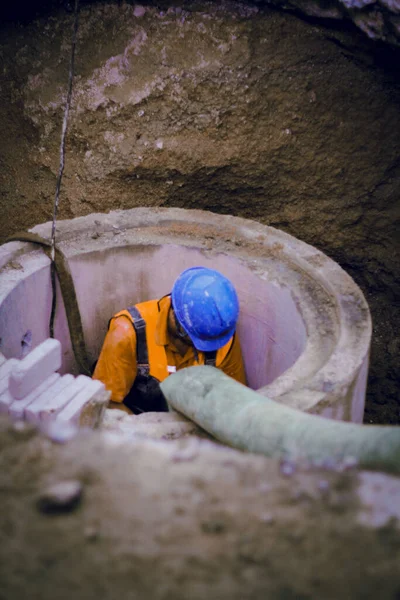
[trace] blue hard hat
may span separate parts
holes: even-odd
[[[231,281],[216,270],[203,267],[192,267],[182,272],[176,280],[172,289],[172,306],[179,323],[190,338],[196,348],[201,351],[214,351],[225,345],[234,334],[239,313],[239,303],[235,289]]]

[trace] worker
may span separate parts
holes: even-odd
[[[110,408],[119,408],[135,414],[152,411],[167,411],[168,407],[159,385],[169,374],[186,367],[206,364],[214,366],[245,385],[245,375],[239,339],[235,331],[239,312],[238,298],[233,284],[217,270],[201,267],[192,267],[182,272],[173,285],[171,293],[159,299],[146,301],[119,312],[112,318],[92,378],[102,381],[111,393]]]

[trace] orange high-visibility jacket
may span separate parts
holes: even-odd
[[[126,310],[122,310],[111,319],[109,328],[92,378],[102,381],[111,393],[111,400],[115,402],[122,402],[129,392],[137,375],[136,334],[130,313]],[[161,382],[172,372],[189,366],[205,364],[205,354],[190,346],[185,355],[181,356],[168,332],[168,313],[172,302],[168,295],[159,300],[153,300],[141,303],[136,305],[146,324],[146,335],[150,374]],[[216,366],[241,383],[246,384],[246,379],[239,340],[236,333],[227,344],[217,351],[216,360]]]

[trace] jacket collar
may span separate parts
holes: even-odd
[[[156,345],[169,346],[170,350],[174,352],[179,352],[168,332],[168,316],[171,305],[171,295],[166,295],[159,300],[158,303],[159,312],[156,325],[155,338]],[[199,361],[199,351],[193,346],[189,346],[185,356],[189,353],[193,353],[196,361]]]
[[[164,346],[169,345],[171,342],[170,338],[168,334],[168,317],[169,311],[171,304],[171,297],[168,295],[161,298],[158,303],[159,312],[156,325],[155,340],[156,344]]]

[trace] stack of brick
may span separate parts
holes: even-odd
[[[89,377],[82,375],[75,377],[70,374],[61,375],[57,372],[61,366],[62,359],[60,342],[54,339],[47,339],[30,352],[26,357],[20,360],[13,358],[6,360],[4,356],[0,354],[0,413],[7,414],[14,420],[24,420],[39,426],[48,424],[54,421],[74,423],[79,426],[96,427],[100,424],[109,399],[109,393],[101,382],[93,380]]]

